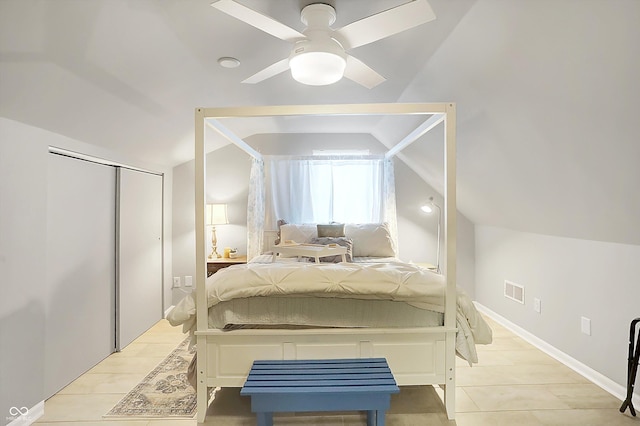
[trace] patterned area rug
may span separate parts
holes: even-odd
[[[188,347],[189,339],[188,337],[114,407],[104,417],[179,417],[192,418],[196,412],[196,392],[189,383],[187,377],[187,370],[190,362],[195,352],[195,347],[190,351]]]

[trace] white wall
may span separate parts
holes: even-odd
[[[251,165],[249,156],[234,145],[228,145],[207,155],[206,162],[207,171],[206,192],[206,203],[227,203],[229,224],[217,226],[216,231],[219,254],[223,247],[237,248],[240,254],[246,254],[247,240],[246,216],[250,169]],[[181,278],[182,288],[172,290],[172,303],[177,303],[187,293],[193,289],[184,287],[184,276],[195,276],[195,192],[194,188],[195,176],[194,161],[189,161],[173,168],[173,223],[172,227],[173,231],[173,276]],[[210,251],[210,230],[207,229],[206,243]]]
[[[172,213],[172,246],[173,250],[171,260],[173,277],[180,277],[182,286],[184,284],[184,276],[195,276],[195,213],[194,209],[195,197],[194,183],[195,179],[195,164],[193,160],[174,167],[172,187],[173,196]],[[171,289],[172,305],[174,305],[183,298],[187,291],[191,293],[191,289],[181,287]]]
[[[459,210],[475,223],[550,235],[640,245],[640,192],[637,188],[640,177],[640,154],[638,108],[640,93],[640,57],[638,53],[640,2],[636,0],[588,0],[536,1],[477,0],[399,98],[398,102],[453,101],[457,104],[458,190]],[[428,157],[416,156],[424,164]]]
[[[443,208],[444,200],[441,195],[401,161],[396,158],[395,165],[395,176],[399,242],[401,259],[414,262],[427,262],[435,265],[437,258],[437,210],[431,214],[426,214],[419,209],[432,197],[437,205]],[[465,216],[458,212],[457,217],[457,285],[465,290],[473,300],[475,292],[475,235],[474,224],[468,220]],[[442,218],[440,257],[440,267],[443,268],[445,252],[444,241],[444,218]]]
[[[46,283],[46,211],[47,187],[46,183],[48,150],[45,135],[41,132],[34,132],[25,126],[0,118],[0,322],[0,340],[2,347],[0,351],[0,425],[8,424],[11,420],[9,413],[11,407],[24,407],[31,408],[43,400],[44,384],[45,303]]]
[[[0,424],[8,424],[7,414],[10,407],[31,407],[43,400],[44,336],[46,317],[46,204],[47,192],[46,188],[48,149],[49,145],[124,164],[164,173],[165,179],[164,206],[165,210],[164,233],[165,237],[164,266],[165,304],[170,295],[171,271],[171,209],[171,171],[82,142],[73,140],[54,133],[0,117],[0,275],[1,279],[0,310],[0,340],[3,346],[0,355]]]
[[[584,240],[527,233],[487,226],[476,226],[476,300],[556,348],[626,388],[628,337],[630,320],[640,317],[640,246]],[[507,299],[503,295],[503,283],[505,279],[525,286],[525,306]],[[581,315],[591,319],[592,336],[581,334]],[[533,308],[533,298],[539,298],[542,303],[541,314],[536,313]]]

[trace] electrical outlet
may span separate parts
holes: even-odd
[[[582,333],[583,333],[590,336],[591,334],[591,321],[590,319],[585,317],[581,317],[581,329]]]
[[[179,288],[181,286],[181,282],[180,277],[173,277],[173,288]]]
[[[185,286],[188,287],[192,287],[192,276],[185,276]]]
[[[540,313],[541,313],[541,300],[538,298],[534,298],[534,308],[535,312]]]

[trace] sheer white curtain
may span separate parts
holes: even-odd
[[[331,222],[354,223],[367,223],[388,222],[395,241],[397,234],[394,175],[392,161],[379,156],[311,157],[293,157],[271,156],[265,158],[266,198],[266,226],[271,229],[276,229],[277,219],[283,219],[290,223],[327,223]]]
[[[265,179],[264,160],[253,157],[250,175],[247,215],[247,255],[249,260],[262,253],[263,237],[265,226]]]
[[[382,190],[384,210],[384,219],[389,225],[390,233],[396,248],[396,256],[399,256],[399,250],[397,224],[396,196],[395,191],[395,180],[393,159],[385,158],[383,165],[384,174],[383,181],[384,186]]]

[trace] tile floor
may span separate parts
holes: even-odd
[[[430,386],[402,387],[399,395],[393,395],[391,408],[387,415],[387,426],[452,425],[462,426],[541,425],[594,425],[640,425],[640,417],[631,417],[628,410],[622,415],[618,410],[622,402],[535,348],[493,321],[488,320],[494,332],[494,344],[478,347],[480,363],[470,368],[463,360],[458,360],[457,378],[456,421],[448,421],[440,399],[441,389]],[[196,425],[196,420],[103,419],[103,415],[185,338],[178,328],[172,328],[164,319],[120,353],[113,354],[51,398],[45,402],[45,415],[38,420],[37,425],[103,426],[109,424],[117,426],[131,426]],[[255,418],[250,411],[248,399],[239,395],[239,389],[224,389],[217,394],[209,410],[207,424],[227,426],[255,425]],[[366,416],[356,413],[340,413],[312,416],[305,414],[275,415],[275,425],[320,425],[329,426],[366,424]]]

